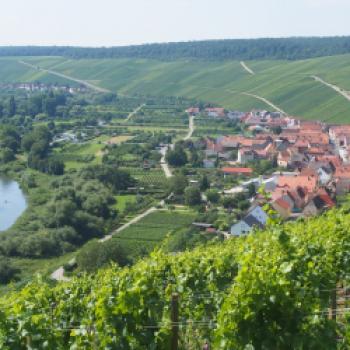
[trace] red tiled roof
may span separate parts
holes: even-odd
[[[282,199],[283,198],[279,198],[277,199],[273,202],[277,204],[281,207],[287,210],[291,209],[291,208],[288,202]]]
[[[319,196],[324,203],[330,208],[334,207],[335,206],[335,202],[332,200],[328,194],[323,194],[319,195]]]
[[[311,193],[312,192],[316,189],[317,185],[317,177],[315,176],[296,175],[294,176],[279,176],[278,179],[278,187],[286,187],[291,190],[293,189],[297,189],[298,187],[305,188]]]
[[[333,164],[334,167],[337,167],[341,165],[342,163],[341,158],[340,160],[339,156],[333,155],[321,155],[323,156],[318,156],[317,155],[316,160],[321,161],[326,161]]]
[[[197,107],[191,107],[187,109],[186,112],[190,114],[193,113],[199,113],[200,111],[201,110]]]
[[[239,168],[229,167],[225,167],[220,170],[223,172],[229,174],[252,174],[253,170],[250,168]]]
[[[333,176],[340,178],[350,178],[350,166],[343,166],[345,165],[336,167],[335,175]]]

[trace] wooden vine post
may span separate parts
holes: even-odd
[[[178,325],[179,319],[179,297],[177,293],[173,293],[175,294],[172,294],[171,303],[171,325],[172,329],[171,346],[171,350],[178,350],[179,338],[179,323]]]

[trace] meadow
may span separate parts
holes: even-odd
[[[255,75],[248,74],[238,61],[215,62],[179,60],[165,62],[143,59],[83,59],[77,60],[54,57],[23,58],[23,60],[44,68],[48,68],[66,75],[85,80],[89,82],[122,94],[135,94],[173,96],[181,96],[219,104],[229,109],[248,110],[255,108],[272,109],[263,101],[244,93],[250,93],[267,99],[289,114],[310,119],[319,119],[334,123],[349,122],[350,110],[350,102],[330,88],[314,80],[311,76],[316,75],[329,82],[337,85],[346,90],[350,90],[350,68],[349,61],[350,55],[335,56],[295,61],[247,61],[246,64],[254,71]],[[1,80],[25,81],[42,79],[36,70],[20,65],[16,59],[5,58],[0,60],[6,62],[6,73],[5,78],[0,74]],[[56,81],[58,77],[52,76],[51,80]]]

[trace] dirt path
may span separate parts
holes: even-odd
[[[125,224],[120,227],[110,234],[101,239],[100,242],[104,242],[112,238],[115,234],[119,233],[127,228],[133,224],[137,223],[139,221],[150,214],[156,211],[157,209],[156,207],[152,207],[140,214]]]
[[[142,104],[133,111],[130,113],[129,114],[125,120],[125,122],[127,122],[142,109],[146,104]]]
[[[173,176],[171,169],[169,167],[168,163],[167,163],[165,158],[166,156],[166,154],[169,148],[169,146],[164,146],[160,148],[161,157],[162,155],[160,162],[161,167],[164,173],[166,178],[169,178]]]
[[[245,92],[243,92],[240,94],[248,96],[253,97],[265,103],[273,108],[277,111],[285,115],[287,115],[287,113],[280,108],[278,107],[270,101],[265,98],[264,98],[260,96]]]
[[[61,266],[50,275],[51,279],[58,281],[69,281],[69,278],[64,276],[64,270],[63,266]]]
[[[240,63],[244,70],[246,70],[249,74],[254,75],[255,75],[255,73],[252,69],[248,67],[244,61],[241,61]]]
[[[311,76],[313,79],[323,84],[324,85],[329,87],[344,97],[349,101],[350,101],[350,92],[344,90],[337,86],[332,84],[325,81],[321,78],[313,75],[314,76]]]
[[[190,116],[189,121],[189,129],[188,133],[183,139],[184,141],[189,140],[192,136],[195,129],[194,120],[194,116]]]
[[[65,79],[73,81],[98,92],[105,93],[111,92],[110,90],[99,87],[86,81],[75,78],[55,71],[49,69],[45,69],[38,66],[33,65],[27,62],[19,60],[18,63],[22,64],[35,70],[37,70],[54,75]]]
[[[160,152],[162,156],[160,162],[160,164],[167,179],[173,176],[172,172],[167,162],[166,161],[166,154],[168,150],[168,149],[173,147],[173,145],[169,145],[161,147]],[[183,139],[184,141],[189,140],[192,136],[195,129],[194,118],[194,116],[190,116],[189,119],[189,128],[188,132],[184,138]]]

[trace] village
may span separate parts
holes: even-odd
[[[295,220],[302,217],[309,217],[317,215],[335,206],[337,197],[348,193],[350,189],[350,170],[349,157],[350,125],[329,125],[316,121],[308,121],[284,115],[278,112],[259,111],[255,110],[248,113],[234,112],[227,112],[222,108],[208,108],[202,111],[194,107],[187,110],[188,115],[198,116],[204,113],[209,117],[234,119],[240,122],[247,131],[247,135],[224,135],[216,138],[210,137],[205,137],[205,158],[202,165],[207,168],[214,168],[220,159],[220,171],[226,178],[241,178],[239,185],[223,192],[227,195],[247,192],[252,185],[256,189],[255,195],[250,198],[250,206],[243,218],[232,224],[230,231],[231,235],[238,236],[246,234],[256,228],[263,228],[267,222],[266,204],[285,220]],[[277,171],[267,175],[254,176],[252,166],[256,161],[267,160],[275,163]]]

